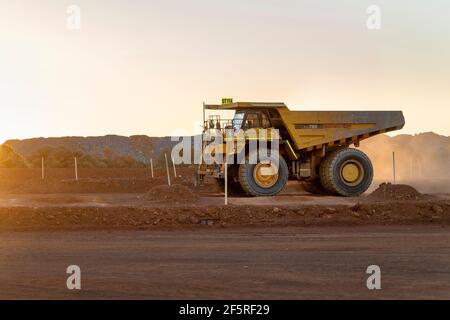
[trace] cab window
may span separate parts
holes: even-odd
[[[245,112],[236,112],[232,121],[232,125],[233,129],[237,130],[241,129],[242,124],[244,116],[245,116]]]
[[[262,128],[270,128],[271,126],[271,124],[269,119],[266,113],[262,112],[261,115]]]
[[[245,128],[259,128],[260,126],[259,116],[258,113],[250,112],[248,112],[246,117],[245,124]]]

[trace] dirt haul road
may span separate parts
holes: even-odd
[[[0,298],[249,298],[295,299],[301,298],[450,298],[449,254],[450,232],[450,193],[424,195],[409,186],[384,184],[369,194],[355,199],[307,194],[298,183],[290,183],[281,196],[260,198],[230,197],[228,206],[224,206],[224,195],[215,183],[194,187],[187,171],[173,180],[174,185],[169,188],[163,175],[151,180],[140,171],[104,171],[77,181],[67,179],[65,171],[49,172],[49,179],[41,182],[34,171],[0,171]],[[369,291],[366,287],[366,268],[373,264],[380,265],[382,273],[382,291]],[[66,289],[66,268],[70,265],[80,265],[82,272],[82,290],[75,292]]]
[[[358,227],[306,227],[242,228],[171,231],[111,231],[0,232],[0,299],[37,299],[41,298],[86,299],[106,298],[169,299],[278,299],[359,298],[378,299],[394,298],[407,299],[427,298],[450,299],[450,227],[424,226],[398,227],[360,226]],[[81,291],[69,291],[66,286],[66,267],[75,264],[81,267]],[[368,290],[366,286],[366,268],[373,263],[381,267],[381,290]]]

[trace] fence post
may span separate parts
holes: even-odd
[[[78,181],[78,168],[77,157],[74,158],[75,172],[75,180]]]
[[[45,161],[44,157],[42,157],[41,164],[41,177],[43,181],[45,178],[45,168],[44,170],[45,165]]]
[[[174,162],[173,157],[171,157],[172,162],[173,166],[173,168],[175,179],[177,176],[176,166]]]
[[[227,167],[228,167],[227,163],[225,161],[224,176],[225,174],[224,180],[225,178],[225,187],[224,185],[225,193],[225,205],[228,205],[228,176],[227,171],[228,171]]]
[[[392,152],[393,166],[393,183],[396,184],[396,175],[395,160],[395,152]]]
[[[171,186],[170,176],[168,163],[167,154],[165,154],[165,158],[166,168],[167,173],[168,185]]]
[[[153,160],[151,157],[150,161],[151,171],[151,176],[153,180],[154,177],[153,164]]]

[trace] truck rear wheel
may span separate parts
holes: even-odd
[[[359,150],[351,148],[342,148],[327,154],[320,164],[319,175],[322,186],[328,191],[343,196],[357,196],[365,192],[369,187],[372,182],[373,176],[373,168],[370,160],[365,153]]]
[[[238,172],[240,185],[247,194],[251,196],[273,196],[279,193],[283,189],[287,182],[289,173],[287,165],[284,159],[281,155],[278,155],[278,159],[269,152],[262,151],[263,157],[258,159],[257,164],[250,164],[248,159],[253,157],[251,155],[247,158],[245,163],[240,165]],[[278,169],[276,166],[277,160],[279,161]]]

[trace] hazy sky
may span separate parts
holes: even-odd
[[[285,101],[291,109],[403,110],[407,121],[403,133],[435,132],[450,136],[450,1],[398,1],[238,0],[146,0],[71,0],[40,0],[14,1],[0,0],[0,139],[46,136],[122,134],[170,135],[177,129],[193,130],[196,121],[201,120],[201,102],[219,102],[222,97],[232,97],[237,101]],[[67,7],[73,3],[81,8],[81,29],[73,32],[66,27]],[[377,4],[381,10],[381,30],[369,30],[366,26],[368,5]]]

